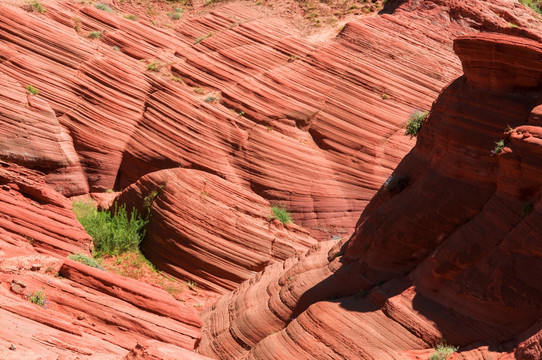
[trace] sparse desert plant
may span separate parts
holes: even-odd
[[[149,220],[140,216],[134,208],[129,215],[124,204],[111,213],[108,211],[98,211],[88,203],[76,202],[73,209],[79,221],[93,240],[94,244],[94,254],[99,257],[103,255],[113,255],[120,254],[127,251],[138,251],[140,242],[143,238],[145,233],[144,229]]]
[[[492,155],[496,155],[500,154],[505,147],[505,143],[504,139],[500,139],[500,140],[495,142],[495,146],[493,150],[491,151]]]
[[[435,352],[430,356],[430,360],[445,360],[449,359],[452,354],[458,350],[458,347],[451,346],[441,342],[435,348]]]
[[[100,39],[102,36],[102,32],[100,31],[93,31],[89,33],[88,37],[92,39]]]
[[[415,110],[411,115],[410,113],[409,119],[406,125],[405,135],[409,135],[411,137],[409,138],[416,137],[422,125],[428,114],[428,111]]]
[[[46,307],[47,301],[46,297],[44,293],[44,289],[35,291],[28,296],[28,300],[32,303],[42,307]]]
[[[38,89],[31,85],[27,85],[26,88],[28,94],[37,95],[38,95]]]
[[[194,281],[189,280],[187,283],[188,288],[196,292],[198,291],[198,286],[196,282]]]
[[[213,34],[213,32],[209,32],[207,35],[200,37],[196,39],[195,44],[199,44],[202,41],[206,39],[211,37]]]
[[[393,194],[398,193],[404,189],[409,183],[411,178],[407,175],[390,175],[383,185],[385,191]]]
[[[193,89],[196,94],[200,94],[201,95],[205,94],[205,90],[202,88],[197,87],[193,88]]]
[[[103,269],[101,266],[99,261],[94,258],[90,257],[86,255],[77,253],[73,253],[68,256],[68,258],[73,260],[98,269]]]
[[[527,216],[528,215],[533,211],[534,207],[532,203],[530,202],[523,202],[521,205],[521,212],[523,217]]]
[[[147,70],[157,72],[160,70],[161,64],[159,61],[153,61],[147,65]]]
[[[274,217],[284,224],[291,223],[292,221],[291,217],[289,213],[285,207],[282,204],[278,203],[280,204],[271,207],[272,212]]]
[[[185,83],[184,82],[182,79],[182,78],[172,75],[171,74],[171,78],[172,80],[181,84]]]
[[[104,3],[98,3],[94,6],[96,6],[96,8],[107,12],[110,13],[114,12],[113,11],[113,9],[108,5]]]
[[[126,19],[134,21],[135,21],[139,18],[137,16],[132,14],[130,14],[122,16]]]
[[[31,12],[44,13],[48,12],[47,11],[47,9],[42,6],[37,0],[33,1],[31,1],[28,5],[27,9]]]
[[[542,13],[541,6],[542,8],[542,4],[540,0],[519,0],[519,4],[520,3],[524,6],[531,8],[531,9],[539,14],[541,14]]]
[[[205,102],[209,103],[213,103],[218,101],[220,99],[214,96],[210,96],[205,99]]]

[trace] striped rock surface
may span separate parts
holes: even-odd
[[[225,359],[325,359],[425,359],[433,353],[433,346],[444,340],[460,349],[451,359],[536,359],[542,356],[540,345],[542,289],[538,280],[542,276],[540,245],[542,215],[540,211],[542,138],[540,68],[537,61],[542,55],[542,47],[539,41],[507,35],[482,33],[458,38],[453,45],[462,62],[465,74],[443,90],[422,127],[415,147],[396,168],[392,176],[406,179],[399,188],[382,187],[364,211],[350,240],[343,242],[322,242],[303,257],[272,266],[224,297],[203,314],[204,332],[199,352]],[[500,138],[503,146],[495,147]]]

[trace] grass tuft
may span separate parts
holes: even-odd
[[[37,95],[38,95],[38,89],[31,85],[27,85],[26,88],[28,94]]]
[[[441,342],[435,348],[435,352],[431,355],[430,360],[446,360],[450,358],[452,354],[458,350],[458,347],[451,346]]]
[[[415,110],[412,114],[410,114],[406,127],[405,135],[409,135],[411,137],[409,138],[416,137],[422,125],[428,114],[428,111]]]
[[[46,307],[47,301],[46,297],[44,293],[44,289],[36,291],[29,295],[28,300],[32,303],[42,307]]]
[[[136,209],[132,209],[130,215],[123,204],[112,213],[108,211],[98,211],[91,205],[87,202],[75,202],[73,208],[79,221],[83,226],[89,235],[93,238],[94,246],[94,254],[98,257],[105,255],[115,255],[130,251],[138,251],[140,243],[144,237],[145,232],[144,229],[149,220],[140,216]]]
[[[92,39],[100,39],[102,36],[102,32],[100,31],[93,31],[89,33],[88,37]]]
[[[289,213],[285,207],[282,204],[278,203],[280,204],[271,207],[272,212],[274,217],[284,224],[291,223],[292,221],[291,217]]]
[[[104,3],[98,3],[94,6],[96,6],[96,8],[107,12],[109,13],[113,13],[113,9],[111,7]]]
[[[83,254],[75,253],[68,255],[68,258],[73,260],[98,269],[103,269],[100,264],[100,262],[96,259]]]

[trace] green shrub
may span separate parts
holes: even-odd
[[[409,119],[406,125],[406,129],[405,134],[410,136],[410,138],[415,137],[416,137],[422,125],[428,114],[428,111],[423,111],[417,110],[410,114]]]
[[[132,14],[127,14],[129,15],[124,15],[124,18],[130,20],[135,21],[139,18],[137,16]]]
[[[542,5],[540,0],[519,0],[519,4],[520,3],[524,6],[531,8],[531,9],[539,14],[541,14],[542,12],[541,7]]]
[[[89,38],[94,39],[100,39],[102,36],[102,32],[98,31],[92,31],[88,36]]]
[[[216,102],[220,99],[214,96],[210,96],[205,99],[205,102],[210,103]]]
[[[28,6],[28,11],[41,13],[45,13],[48,11],[36,0],[35,1],[31,1]]]
[[[94,6],[96,6],[96,8],[107,12],[110,13],[114,12],[113,11],[113,9],[106,4],[104,3],[98,3]]]
[[[270,207],[275,218],[277,219],[281,222],[285,224],[287,223],[291,223],[292,221],[290,214],[282,204],[279,204],[275,206]]]
[[[38,290],[29,295],[28,300],[32,303],[33,303],[42,307],[45,307],[47,303],[46,297],[43,290]]]
[[[98,269],[103,269],[100,264],[100,262],[93,258],[83,254],[75,253],[70,255],[69,254],[68,258],[73,260]]]
[[[34,86],[30,85],[27,85],[26,87],[27,93],[34,95],[38,95],[38,88],[37,90]]]
[[[187,287],[196,292],[198,291],[198,286],[196,282],[191,280],[187,282]]]
[[[530,214],[534,209],[534,207],[532,203],[530,202],[523,202],[521,205],[521,212],[523,217],[524,217]]]
[[[147,65],[147,70],[157,72],[160,70],[161,65],[159,61],[153,61]]]
[[[496,155],[500,154],[505,147],[505,141],[502,139],[496,142],[495,143],[495,148],[490,152],[494,155]]]
[[[431,355],[430,360],[447,360],[452,354],[458,350],[458,347],[450,346],[452,345],[447,345],[444,343],[439,343],[435,348],[435,352]]]
[[[131,212],[129,216],[124,204],[111,214],[109,211],[98,211],[95,209],[89,209],[88,203],[75,202],[74,207],[74,211],[79,221],[93,240],[94,244],[94,254],[99,257],[105,255],[116,255],[128,251],[138,251],[140,243],[144,236],[144,229],[148,221],[140,216],[135,208]]]

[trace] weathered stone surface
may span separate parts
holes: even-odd
[[[305,252],[316,240],[309,236],[306,230],[292,223],[284,224],[274,218],[268,201],[246,189],[203,171],[176,168],[157,172],[145,176],[124,191],[117,199],[118,204],[126,204],[128,209],[135,207],[139,213],[146,215],[150,210],[150,222],[146,228],[146,236],[142,244],[142,249],[145,254],[155,265],[180,278],[194,281],[201,287],[210,288],[222,292],[226,289],[232,290],[241,282],[248,279],[268,265]]]
[[[50,163],[47,173],[55,187],[68,195],[124,188],[149,172],[179,166],[207,171],[251,190],[269,200],[282,202],[291,209],[296,222],[320,240],[349,235],[362,209],[414,142],[403,136],[402,125],[415,108],[427,109],[442,87],[459,74],[459,63],[451,51],[451,38],[482,25],[479,15],[465,14],[473,23],[451,20],[452,14],[466,10],[454,2],[443,16],[434,5],[408,3],[390,14],[350,21],[336,38],[305,39],[286,21],[262,16],[262,8],[230,3],[204,15],[186,18],[167,30],[78,3],[64,2],[45,2],[46,14],[28,13],[7,5],[1,5],[0,34],[5,52],[0,72],[16,93],[23,96],[25,84],[31,84],[39,90],[38,96],[28,96],[33,102],[50,109],[46,120],[34,116],[25,128],[31,131],[25,145],[34,146],[36,161],[31,165]],[[508,23],[494,14],[497,4],[481,4],[481,11],[494,15],[489,22],[494,28]],[[504,7],[518,25],[532,25],[516,8]],[[5,151],[22,162],[27,155],[7,141]],[[16,114],[26,114],[34,108],[25,109],[23,99],[12,105]],[[93,31],[101,31],[101,39],[84,39]],[[49,129],[44,142],[39,140],[46,123]],[[419,12],[433,23],[420,21]],[[148,69],[151,63],[156,63],[156,72]],[[395,36],[410,31],[411,37]]]
[[[432,347],[443,339],[460,349],[453,359],[536,359],[540,357],[540,327],[542,292],[538,279],[540,275],[540,212],[542,140],[539,106],[542,102],[537,63],[531,59],[542,58],[542,47],[535,42],[506,35],[481,34],[460,37],[455,44],[465,68],[465,74],[444,89],[419,133],[416,146],[397,167],[392,176],[407,176],[407,187],[394,192],[383,186],[364,211],[350,240],[329,245],[321,243],[304,257],[271,267],[221,300],[203,315],[204,333],[199,349],[201,353],[227,359],[313,358],[420,359],[430,356]],[[484,67],[492,71],[488,76],[479,78],[474,68],[484,58]],[[503,139],[502,150],[494,143]],[[496,49],[503,52],[503,56],[494,56]],[[505,72],[516,76],[500,76]]]
[[[168,293],[160,288],[87,266],[64,257],[71,253],[88,253],[90,240],[71,212],[71,202],[45,183],[43,174],[2,161],[0,168],[0,207],[3,211],[0,220],[0,338],[5,346],[0,347],[0,359],[119,359],[138,344],[150,339],[155,340],[154,346],[169,353],[170,346],[174,349],[183,348],[187,351],[175,350],[180,354],[201,358],[190,352],[200,337],[201,324],[196,309],[177,301]]]

